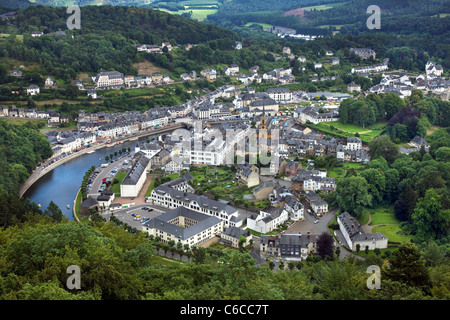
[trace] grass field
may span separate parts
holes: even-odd
[[[329,134],[338,136],[342,137],[353,136],[358,132],[363,142],[368,142],[383,132],[386,126],[386,122],[379,122],[365,128],[356,125],[348,124],[343,124],[339,121],[335,121],[333,122],[324,122],[317,124],[307,124],[312,128]]]
[[[127,172],[118,172],[115,177],[115,178],[119,180],[119,182],[115,184],[112,185],[111,190],[113,190],[115,194],[115,195],[120,197],[120,185],[124,179],[127,174]]]
[[[412,238],[412,236],[402,234],[402,231],[397,223],[394,225],[385,225],[374,227],[371,232],[380,232],[384,234],[389,240],[389,242],[400,242],[398,243],[409,242]]]
[[[202,21],[206,19],[208,15],[211,15],[217,13],[218,9],[192,9],[188,8],[188,11],[192,11],[192,18],[197,20]]]
[[[262,26],[264,28],[272,27],[272,25],[265,23],[251,22],[249,22],[247,23],[243,26],[248,27],[254,24]]]

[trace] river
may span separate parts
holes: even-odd
[[[57,167],[53,170],[42,177],[29,188],[23,196],[40,205],[43,212],[48,206],[51,200],[54,202],[70,220],[73,220],[72,205],[78,189],[80,188],[85,173],[93,164],[97,167],[106,162],[104,157],[123,148],[131,147],[132,152],[135,148],[136,144],[140,141],[145,141],[153,138],[149,136],[138,139],[138,141],[130,141],[108,148],[103,148],[93,153],[84,155],[76,158]],[[70,209],[66,208],[69,204]]]

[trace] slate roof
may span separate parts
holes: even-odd
[[[181,206],[152,219],[143,225],[146,227],[163,231],[172,235],[176,237],[181,240],[185,240],[213,226],[222,222],[219,218],[194,211],[182,206]],[[168,222],[180,216],[182,216],[196,221],[198,222],[187,228],[182,227],[178,225],[173,224]]]

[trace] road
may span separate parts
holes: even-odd
[[[27,180],[20,188],[19,193],[21,198],[29,188],[38,180],[43,176],[57,167],[77,157],[84,155],[89,152],[98,150],[107,146],[107,143],[98,143],[88,148],[86,148],[63,157],[57,157],[58,161],[52,161],[55,159],[48,159],[45,163],[41,164],[38,168],[34,170]],[[151,135],[156,135],[168,131],[172,131],[181,128],[185,127],[185,123],[177,123],[169,126],[158,129],[144,131],[134,135],[123,138],[119,138],[111,142],[126,141],[132,138],[139,138]]]
[[[108,177],[115,176],[115,174],[110,172],[116,168],[120,171],[121,170],[128,170],[131,165],[125,165],[123,164],[126,159],[132,158],[134,152],[126,153],[121,156],[108,166],[103,168],[97,169],[100,171],[93,181],[91,185],[90,191],[87,195],[95,198],[100,194],[99,190],[103,182],[103,179]]]

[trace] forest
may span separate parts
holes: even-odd
[[[420,90],[415,89],[410,96],[403,100],[393,93],[383,94],[370,94],[365,97],[353,98],[347,99],[341,103],[339,107],[340,121],[345,124],[349,123],[365,127],[380,121],[387,121],[387,125],[386,132],[394,142],[399,143],[404,142],[408,142],[417,135],[424,137],[427,135],[427,131],[434,125],[445,127],[449,127],[450,113],[450,103],[437,98],[426,97]]]
[[[202,24],[195,21],[156,10],[152,10],[144,8],[103,6],[81,7],[82,24],[80,29],[68,30],[66,24],[68,16],[65,8],[58,8],[39,6],[32,6],[19,12],[16,20],[17,32],[24,35],[22,40],[18,39],[13,35],[0,42],[0,57],[11,58],[23,61],[39,63],[41,74],[51,74],[56,77],[67,80],[74,79],[79,72],[87,72],[96,73],[102,70],[116,70],[126,74],[137,75],[137,70],[132,65],[137,53],[132,44],[160,44],[168,40],[172,45],[203,42],[220,39],[230,39],[241,40],[240,36],[232,32],[210,24]],[[40,37],[31,37],[31,31],[43,31],[44,35]],[[66,35],[54,35],[55,31],[66,31]]]
[[[380,254],[369,255],[363,260],[352,258],[338,260],[335,256],[311,256],[303,262],[290,262],[277,267],[272,264],[256,265],[249,253],[236,250],[219,251],[202,248],[193,248],[189,263],[175,260],[163,260],[156,252],[157,244],[142,233],[130,233],[110,222],[94,222],[90,225],[73,224],[66,221],[56,222],[46,215],[28,213],[25,221],[0,229],[0,299],[41,300],[242,300],[405,300],[412,299],[433,300],[449,298],[450,280],[450,269],[444,248],[433,241],[420,245],[408,243],[400,245],[397,249]],[[381,290],[367,289],[367,266],[376,264],[381,268]],[[66,283],[69,276],[66,271],[70,265],[79,266],[81,273],[81,289],[68,290]]]

